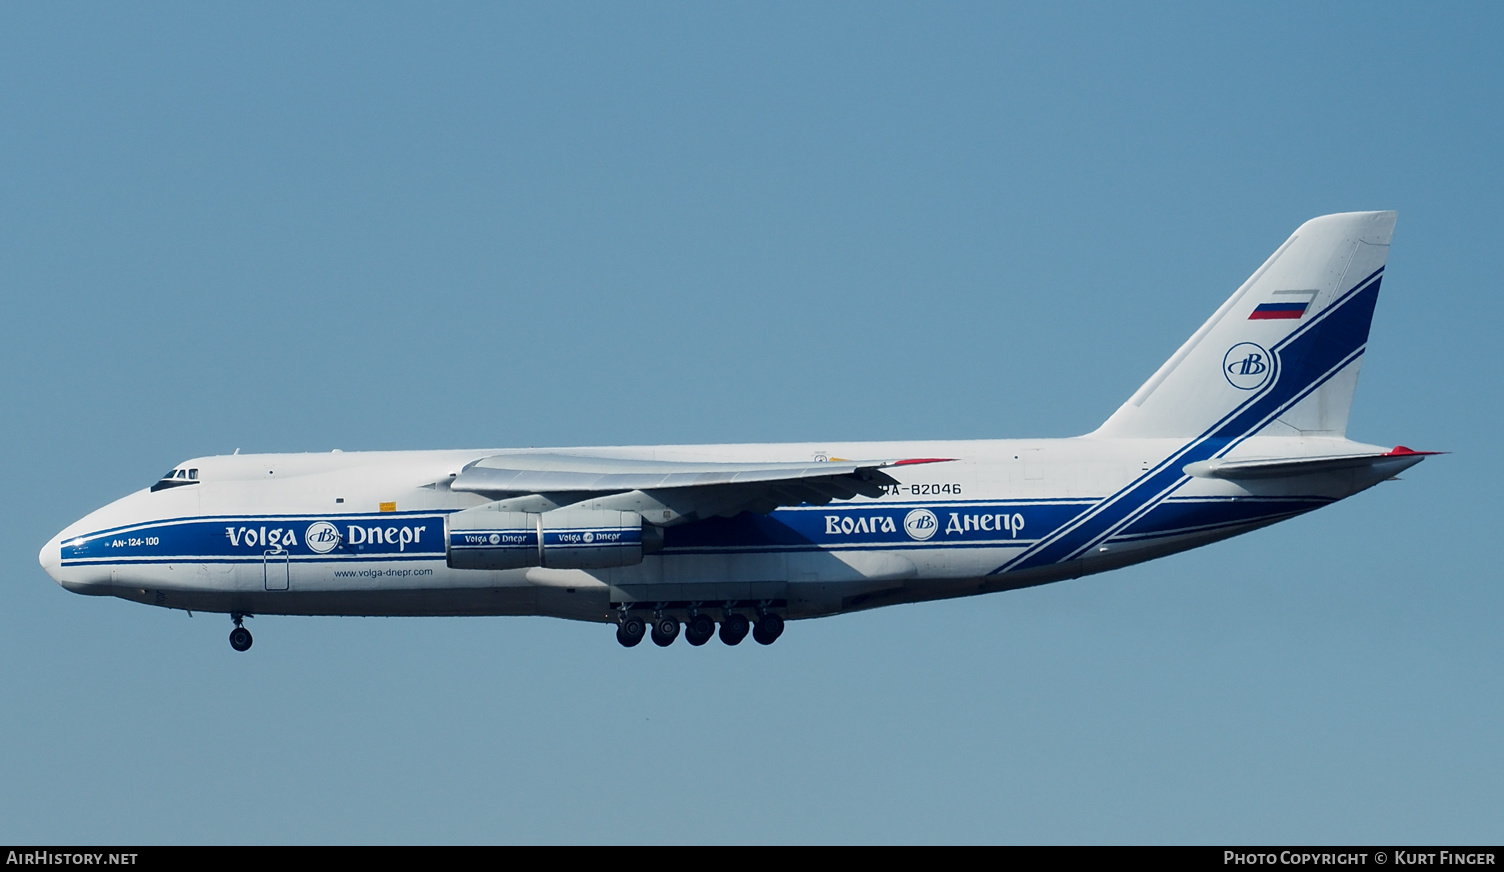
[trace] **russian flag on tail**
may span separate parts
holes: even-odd
[[[1304,315],[1317,293],[1315,290],[1280,290],[1273,293],[1279,300],[1258,304],[1249,316],[1248,320],[1272,320],[1299,319]]]
[[[1278,302],[1258,305],[1250,315],[1248,320],[1298,319],[1302,317],[1310,303],[1290,303]]]

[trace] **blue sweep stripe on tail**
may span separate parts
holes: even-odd
[[[1182,470],[1186,464],[1223,455],[1305,397],[1363,353],[1384,269],[1380,267],[1271,350],[1276,370],[1267,386],[1196,438],[1117,493],[1101,501],[1053,534],[990,574],[1028,569],[1049,565],[1078,557],[1142,515],[1188,480]]]

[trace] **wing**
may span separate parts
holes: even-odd
[[[659,524],[669,525],[717,516],[730,517],[745,511],[768,513],[781,506],[816,505],[862,496],[877,497],[897,481],[882,470],[900,466],[946,461],[950,458],[926,458],[854,461],[841,459],[803,462],[742,463],[646,460],[550,453],[497,454],[469,464],[449,484],[449,490],[481,494],[495,500],[501,510],[544,511],[560,506],[586,502],[593,508],[638,511]]]

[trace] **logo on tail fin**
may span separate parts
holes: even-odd
[[[1271,372],[1271,362],[1269,353],[1259,345],[1247,341],[1231,347],[1223,358],[1223,372],[1229,383],[1241,390],[1254,390],[1265,384]]]

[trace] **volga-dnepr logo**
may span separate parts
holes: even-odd
[[[1241,390],[1254,390],[1264,385],[1272,373],[1272,359],[1268,351],[1255,343],[1243,342],[1232,346],[1224,356],[1223,365],[1223,373],[1230,384]]]
[[[318,521],[309,525],[305,533],[305,543],[310,550],[320,554],[329,553],[340,544],[340,535],[335,525],[327,521]]]
[[[921,508],[912,510],[906,515],[903,523],[905,532],[913,539],[921,541],[931,539],[939,529],[938,520],[931,510]]]
[[[365,519],[376,523],[369,527],[359,519],[354,519],[341,530],[334,522],[324,520],[311,522],[304,531],[304,544],[315,554],[328,554],[338,548],[350,553],[390,553],[394,545],[397,553],[406,553],[410,547],[419,548],[425,547],[421,536],[428,528],[428,524],[418,525],[411,522],[421,520],[432,523],[431,518],[411,517],[394,519]],[[243,527],[241,535],[248,544],[268,543],[275,547],[278,543],[278,530],[271,530],[269,534]],[[288,529],[280,538],[282,546],[296,545],[296,538]],[[233,544],[237,544],[235,528],[226,528]]]

